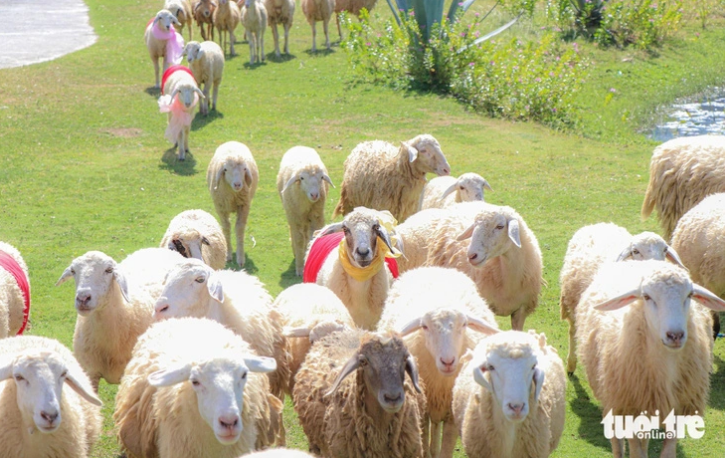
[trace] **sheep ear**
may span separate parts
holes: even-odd
[[[616,260],[616,262],[621,262],[632,256],[632,251],[631,246],[629,246],[621,252],[618,256]]]
[[[489,183],[484,179],[482,187],[484,188],[482,189],[488,189],[489,191],[493,191],[493,190]]]
[[[396,250],[393,248],[391,240],[389,235],[386,229],[382,225],[378,224],[377,228],[375,230],[376,235],[381,239],[382,239],[385,244],[391,253],[395,253]]]
[[[403,327],[400,332],[401,337],[406,336],[416,331],[422,327],[422,318],[415,318]]]
[[[494,392],[493,388],[490,382],[484,377],[484,372],[481,368],[482,364],[478,364],[473,370],[473,375],[474,381],[492,393]]]
[[[277,369],[277,365],[275,359],[270,357],[252,356],[247,356],[244,358],[244,362],[250,372],[264,373],[268,373],[273,371]]]
[[[284,186],[281,192],[282,193],[283,193],[293,184],[298,180],[298,176],[296,175],[295,175],[291,177]]]
[[[205,50],[200,48],[197,54],[196,59],[201,59],[205,54]]]
[[[283,330],[283,336],[290,338],[295,338],[310,337],[310,328],[306,327],[302,327],[294,328],[285,327]]]
[[[250,169],[247,167],[245,167],[244,176],[245,174],[245,183],[247,186],[251,186],[253,178]]]
[[[519,248],[521,248],[520,233],[519,221],[515,219],[511,219],[508,224],[508,235],[512,242]]]
[[[157,15],[154,19],[153,21],[153,25],[156,25],[157,23],[160,19],[161,18]]]
[[[693,284],[693,297],[699,302],[706,307],[714,311],[720,312],[725,310],[725,301],[724,301],[713,293],[705,288],[697,284]]]
[[[72,267],[68,266],[64,271],[61,276],[56,283],[55,286],[58,286],[70,279],[72,277],[73,277],[72,271]]]
[[[409,355],[406,361],[405,369],[409,376],[414,386],[415,390],[419,393],[423,392],[422,391],[419,385],[419,376],[417,366],[413,355]]]
[[[215,191],[218,187],[222,177],[224,173],[224,167],[223,165],[219,165],[219,166],[214,177],[213,184],[212,182],[213,188]]]
[[[224,302],[224,295],[223,288],[222,284],[217,275],[212,273],[207,280],[207,288],[212,298],[221,304]]]
[[[458,186],[458,182],[457,181],[455,182],[445,190],[441,196],[441,199],[443,199],[455,191]]]
[[[473,224],[468,227],[465,231],[458,236],[456,240],[458,241],[462,241],[471,238],[476,225],[475,221]]]
[[[3,358],[0,358],[0,382],[11,378],[13,374],[14,358],[8,355]]]
[[[322,180],[327,182],[328,184],[334,188],[336,188],[335,187],[331,179],[328,175],[323,173],[322,178]]]
[[[488,335],[492,335],[501,331],[492,326],[488,323],[476,317],[470,315],[466,315],[468,327],[474,330],[482,333]]]
[[[604,311],[611,311],[619,309],[628,305],[638,299],[642,295],[638,288],[634,290],[631,290],[623,294],[608,300],[593,307],[597,310]]]
[[[193,12],[196,13],[199,7],[201,6],[202,2],[200,1],[196,3],[193,8]],[[212,3],[213,5],[213,2]]]
[[[202,100],[206,100],[206,97],[204,93],[197,87],[195,87],[194,90],[199,96]]]
[[[687,269],[682,262],[678,254],[677,253],[672,247],[668,246],[665,252],[665,258],[678,265],[686,269]]]
[[[173,101],[175,97],[178,93],[179,91],[178,89],[174,89],[171,94],[169,100],[171,101],[168,103],[173,103]],[[163,91],[163,88],[162,89]]]
[[[545,375],[544,371],[537,367],[534,370],[533,381],[535,385],[535,394],[534,401],[537,403],[544,383]]]
[[[181,24],[178,20],[173,14],[172,17],[172,22],[175,24],[180,26]]]
[[[164,369],[154,372],[148,376],[147,380],[150,385],[156,387],[168,387],[180,383],[189,379],[192,367],[190,363],[165,370]]]
[[[343,227],[343,222],[338,222],[340,223],[335,223],[331,224],[324,228],[320,230],[319,235],[319,237],[325,236],[334,233],[342,231]]]
[[[129,296],[127,280],[125,276],[118,268],[118,266],[115,266],[113,272],[114,277],[119,286],[123,297],[126,302],[129,303],[131,302]]]
[[[409,144],[405,142],[401,142],[401,146],[407,151],[408,155],[409,162],[413,162],[417,159],[418,155],[418,150]]]
[[[338,376],[333,383],[333,384],[329,391],[323,396],[326,397],[333,395],[337,390],[341,384],[344,379],[353,372],[360,366],[360,356],[356,352],[346,363],[341,370]]]
[[[66,376],[65,381],[71,389],[72,389],[84,399],[90,403],[99,406],[103,405],[102,401],[95,394],[92,387],[83,381],[82,377],[76,375],[73,370],[69,370]]]

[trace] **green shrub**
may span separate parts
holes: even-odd
[[[452,95],[473,109],[493,116],[516,120],[535,120],[557,128],[566,128],[576,123],[577,115],[574,98],[581,86],[587,63],[580,57],[576,43],[567,44],[562,42],[553,34],[544,35],[537,43],[519,39],[493,40],[472,44],[481,34],[479,30],[482,19],[478,14],[472,23],[465,24],[459,21],[451,25],[444,17],[441,24],[434,24],[428,41],[425,46],[412,12],[408,16],[402,15],[400,28],[394,21],[386,21],[382,31],[376,31],[371,27],[367,13],[362,13],[360,23],[344,17],[343,22],[349,37],[341,44],[348,54],[356,81],[386,85],[398,89],[430,90]]]

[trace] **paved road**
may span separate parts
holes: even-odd
[[[7,68],[23,66],[55,59],[64,55],[87,47],[96,42],[97,37],[89,23],[88,8],[82,0],[0,0],[0,42],[3,46],[0,50],[0,68]]]

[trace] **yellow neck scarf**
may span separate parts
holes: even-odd
[[[348,256],[346,248],[346,241],[343,236],[338,249],[339,259],[346,273],[358,281],[363,282],[368,280],[378,273],[383,266],[385,258],[396,258],[402,255],[398,250],[390,251],[384,241],[378,236],[377,243],[376,253],[370,265],[366,267],[360,267],[353,265]],[[381,216],[378,220],[381,225],[386,229],[391,236],[391,241],[394,247],[398,243],[395,235],[394,228],[397,222],[393,216],[387,211],[381,211]]]

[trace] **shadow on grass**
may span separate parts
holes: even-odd
[[[711,375],[711,391],[709,397],[709,407],[719,410],[725,410],[725,361],[715,354],[714,361],[718,368],[717,372],[716,372]],[[724,339],[720,339],[720,343],[716,341],[716,346],[718,343],[721,345],[725,344]]]
[[[236,260],[227,261],[225,268],[229,270],[238,271],[243,271],[249,274],[256,274],[259,270],[253,260],[245,253],[245,263],[243,267],[240,267],[236,262]],[[236,259],[234,253],[233,255],[234,259]]]
[[[197,112],[192,122],[191,131],[196,131],[204,127],[217,119],[224,119],[224,114],[218,110],[214,110],[210,109],[207,116],[204,116]]]
[[[144,92],[151,96],[155,97],[159,97],[161,94],[161,89],[154,86],[150,86],[145,89]]]
[[[283,53],[278,57],[276,56],[274,51],[266,54],[267,61],[275,63],[283,63],[288,62],[297,58],[294,54]]]
[[[602,419],[602,414],[600,408],[591,401],[588,394],[580,382],[577,376],[574,375],[568,378],[573,387],[574,386],[576,394],[576,398],[571,401],[571,410],[580,418],[579,437],[593,445],[611,452],[611,445],[608,439],[604,437],[601,423]]]
[[[190,151],[186,153],[184,162],[179,160],[176,153],[178,148],[173,147],[165,151],[161,159],[162,164],[158,165],[160,169],[169,171],[181,176],[189,176],[194,175],[199,172],[195,169],[196,163],[196,159]]]
[[[265,66],[266,66],[266,61],[262,62],[258,61],[253,64],[252,64],[248,61],[243,64],[243,68],[250,70],[255,70],[260,67]]]
[[[283,289],[289,288],[288,287],[302,282],[302,277],[296,275],[296,268],[294,258],[290,264],[287,270],[281,274],[279,284]]]
[[[315,51],[312,51],[312,49],[310,49],[303,51],[307,54],[311,56],[325,56],[330,55],[336,52],[336,50],[332,49],[319,49]]]

